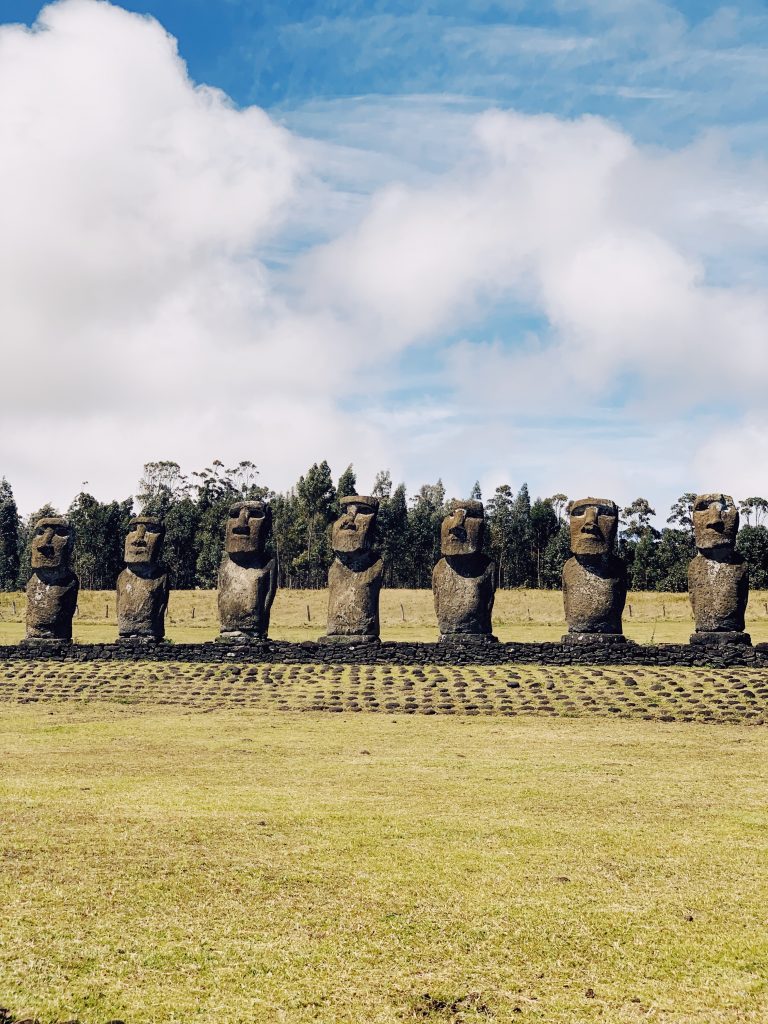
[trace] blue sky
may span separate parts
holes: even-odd
[[[256,459],[267,482],[285,487],[316,458],[329,457],[338,472],[351,459],[364,480],[386,464],[412,488],[441,475],[452,492],[464,493],[479,476],[486,494],[498,484],[528,482],[534,492],[610,490],[622,504],[643,493],[662,509],[685,489],[768,491],[762,448],[764,411],[767,220],[768,10],[763,2],[560,0],[556,2],[314,3],[177,0],[99,5],[90,0],[66,0],[37,36],[5,35],[29,101],[23,117],[40,118],[41,130],[22,132],[10,104],[6,130],[23,166],[60,159],[55,126],[70,125],[66,168],[85,189],[100,135],[90,135],[88,83],[52,118],[62,78],[73,79],[71,52],[91,55],[102,84],[105,123],[132,125],[116,143],[128,157],[153,151],[143,132],[155,115],[179,143],[180,159],[150,170],[145,158],[122,189],[113,169],[105,201],[168,271],[167,292],[155,294],[163,273],[122,294],[141,274],[111,236],[100,238],[107,263],[82,266],[80,278],[129,307],[149,310],[134,343],[158,350],[157,319],[181,308],[192,318],[177,342],[167,341],[168,366],[194,335],[198,374],[216,363],[222,331],[250,361],[241,376],[270,391],[276,406],[260,420],[247,391],[229,398],[224,419],[240,418],[236,436],[262,439],[268,421],[282,424],[261,453],[221,430],[222,408],[211,398],[200,416],[201,396],[190,383],[189,407],[178,398],[117,462],[93,444],[82,470],[67,462],[60,479],[39,485],[35,458],[8,451],[5,471],[27,505],[46,498],[45,485],[63,505],[84,476],[106,496],[129,492],[145,459],[176,458],[190,469],[215,457]],[[104,436],[126,436],[117,408],[108,423],[100,403],[84,388],[77,409],[63,411],[73,442],[97,423]],[[182,299],[194,286],[178,244],[196,246],[212,260],[205,280],[223,276],[201,314]],[[325,428],[299,427],[299,409],[283,421],[290,370],[304,365],[323,391],[302,404]],[[72,193],[44,171],[53,224],[90,238],[89,213],[72,220]],[[225,183],[242,173],[245,159],[267,207],[239,220]],[[189,185],[196,236],[147,212]],[[182,160],[206,133],[222,142],[213,180],[201,155],[193,190]],[[152,23],[118,16],[120,10],[151,15],[176,42],[191,81],[170,85],[171,57]],[[99,330],[83,284],[83,304],[73,314],[72,359],[84,366],[83,338]],[[43,4],[5,0],[1,25],[34,24]],[[255,137],[254,110],[268,115],[259,129],[287,168],[279,182]],[[222,89],[240,113],[233,121],[223,105],[211,114],[195,84]],[[52,321],[31,327],[30,344],[58,346]],[[157,90],[131,110],[131,75]],[[24,280],[13,301],[25,330],[34,317],[19,297],[35,287]],[[179,231],[172,255],[155,253],[161,231]],[[106,381],[120,359],[100,350],[97,361]],[[47,270],[47,295],[63,286],[61,264]],[[114,48],[114,76],[95,59]],[[226,290],[232,290],[216,325],[208,322]],[[211,450],[201,450],[200,422],[208,429]],[[48,257],[30,251],[30,269]],[[192,117],[202,126],[182,140]],[[46,44],[54,60],[36,63]]]
[[[530,113],[552,112],[569,118],[586,112],[615,118],[647,142],[687,141],[708,127],[717,126],[763,135],[768,101],[764,58],[768,35],[768,9],[756,0],[727,4],[706,0],[674,4],[623,2],[452,2],[424,3],[362,2],[338,3],[244,2],[230,0],[150,0],[122,3],[125,9],[154,16],[176,37],[193,79],[219,86],[238,103],[288,112],[310,100],[354,97],[364,95],[450,94],[477,105],[498,104]],[[5,0],[2,21],[33,23],[43,4],[24,0]]]

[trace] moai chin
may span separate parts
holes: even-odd
[[[74,544],[74,534],[70,523],[65,517],[52,516],[40,518],[36,524],[31,543],[31,563],[32,573],[26,588],[27,603],[26,614],[26,643],[72,642],[72,621],[77,603],[79,584],[78,578],[70,569],[70,559]]]
[[[319,640],[326,643],[379,643],[379,596],[382,583],[383,561],[372,547],[379,502],[375,497],[355,495],[341,499],[342,513],[332,526],[332,546],[335,556],[328,575],[329,598],[327,634]]]
[[[491,620],[495,591],[495,565],[482,551],[484,528],[484,512],[482,502],[476,500],[456,501],[450,503],[448,511],[441,524],[441,552],[443,556],[434,567],[432,579],[433,594],[441,641],[494,642]]]
[[[564,565],[562,578],[565,614],[569,630],[562,641],[572,643],[587,642],[596,643],[625,642],[622,629],[622,616],[627,590],[626,568],[614,551],[618,522],[618,507],[612,500],[590,497],[573,502],[570,511],[570,544],[572,556]]]
[[[749,580],[748,565],[734,547],[739,526],[739,513],[731,496],[718,493],[696,495],[692,516],[697,554],[690,563],[688,575],[689,593],[695,621],[695,632],[691,637],[692,644],[752,643],[749,634],[745,633],[745,613],[748,600]]]
[[[134,640],[146,642],[161,641],[164,637],[164,623],[169,593],[168,577],[159,564],[165,529],[160,518],[148,515],[140,515],[132,518],[129,523],[129,529],[125,539],[124,556],[126,567],[120,574],[117,581],[117,606],[118,632],[120,640]]]
[[[233,641],[263,640],[267,638],[271,609],[277,586],[277,560],[265,555],[265,544],[271,532],[272,517],[269,505],[259,500],[244,500],[233,504],[229,510],[226,523],[225,550],[218,576],[218,607],[221,631],[220,640]]]

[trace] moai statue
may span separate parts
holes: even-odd
[[[26,588],[27,601],[26,618],[26,643],[70,642],[72,637],[72,621],[76,606],[79,588],[78,578],[70,569],[70,559],[74,543],[73,529],[67,519],[60,517],[43,517],[37,522],[31,543],[31,561],[32,573]]]
[[[266,556],[264,548],[271,531],[272,518],[270,507],[261,500],[238,501],[230,507],[226,524],[225,553],[220,567],[218,581],[218,607],[221,630],[220,640],[241,641],[267,639],[271,609],[277,586],[277,560]]]
[[[382,583],[383,563],[379,554],[371,549],[379,503],[378,498],[355,495],[340,499],[343,511],[332,527],[332,546],[335,556],[328,575],[329,600],[327,634],[319,639],[322,643],[379,643],[379,596]]]
[[[599,498],[587,498],[573,502],[570,512],[570,545],[573,556],[565,562],[562,575],[565,612],[569,632],[563,638],[563,642],[626,642],[622,632],[622,616],[627,590],[626,567],[613,551],[618,527],[618,506],[612,501]]]
[[[117,582],[117,606],[118,632],[120,640],[161,641],[164,637],[164,623],[169,593],[168,577],[158,565],[165,531],[162,521],[155,516],[141,515],[131,518],[125,540],[124,557],[126,568],[119,574]]]
[[[441,523],[441,552],[443,556],[433,568],[432,586],[441,642],[459,641],[480,642],[494,642],[491,620],[495,589],[495,565],[482,551],[484,528],[484,512],[482,502],[477,500],[455,501],[450,502],[448,513]]]
[[[688,575],[690,600],[692,605],[696,631],[691,637],[691,643],[752,643],[749,634],[745,633],[745,612],[748,600],[749,579],[748,566],[741,555],[734,549],[739,523],[739,513],[731,496],[715,493],[695,496],[692,516],[697,554],[690,563]]]

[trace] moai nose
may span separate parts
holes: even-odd
[[[458,521],[458,526],[464,526],[466,519],[466,509],[457,509],[455,513]]]
[[[51,527],[47,527],[43,539],[43,545],[50,545],[54,536],[55,530]]]
[[[137,540],[143,540],[146,533],[146,528],[145,524],[137,524],[136,530],[137,536]]]

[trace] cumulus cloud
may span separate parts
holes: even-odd
[[[752,494],[768,488],[756,455],[764,432],[759,410],[768,380],[766,259],[768,194],[763,163],[737,158],[715,134],[677,151],[643,148],[620,128],[594,116],[571,120],[501,111],[472,112],[457,103],[348,101],[343,143],[309,139],[310,110],[290,133],[258,108],[236,109],[222,92],[192,82],[171,38],[157,22],[96,0],[63,0],[44,9],[34,29],[0,26],[0,285],[5,383],[0,458],[26,509],[50,497],[64,505],[84,479],[104,498],[128,492],[147,459],[172,457],[191,469],[213,459],[252,458],[272,486],[287,487],[310,462],[327,456],[338,469],[354,460],[362,483],[385,464],[413,485],[441,475],[460,494],[479,476],[485,487],[527,479],[536,491],[618,489],[621,501],[663,487],[665,499],[703,482],[710,457],[720,486],[739,492],[749,466]],[[727,453],[740,444],[745,456],[731,471]]]

